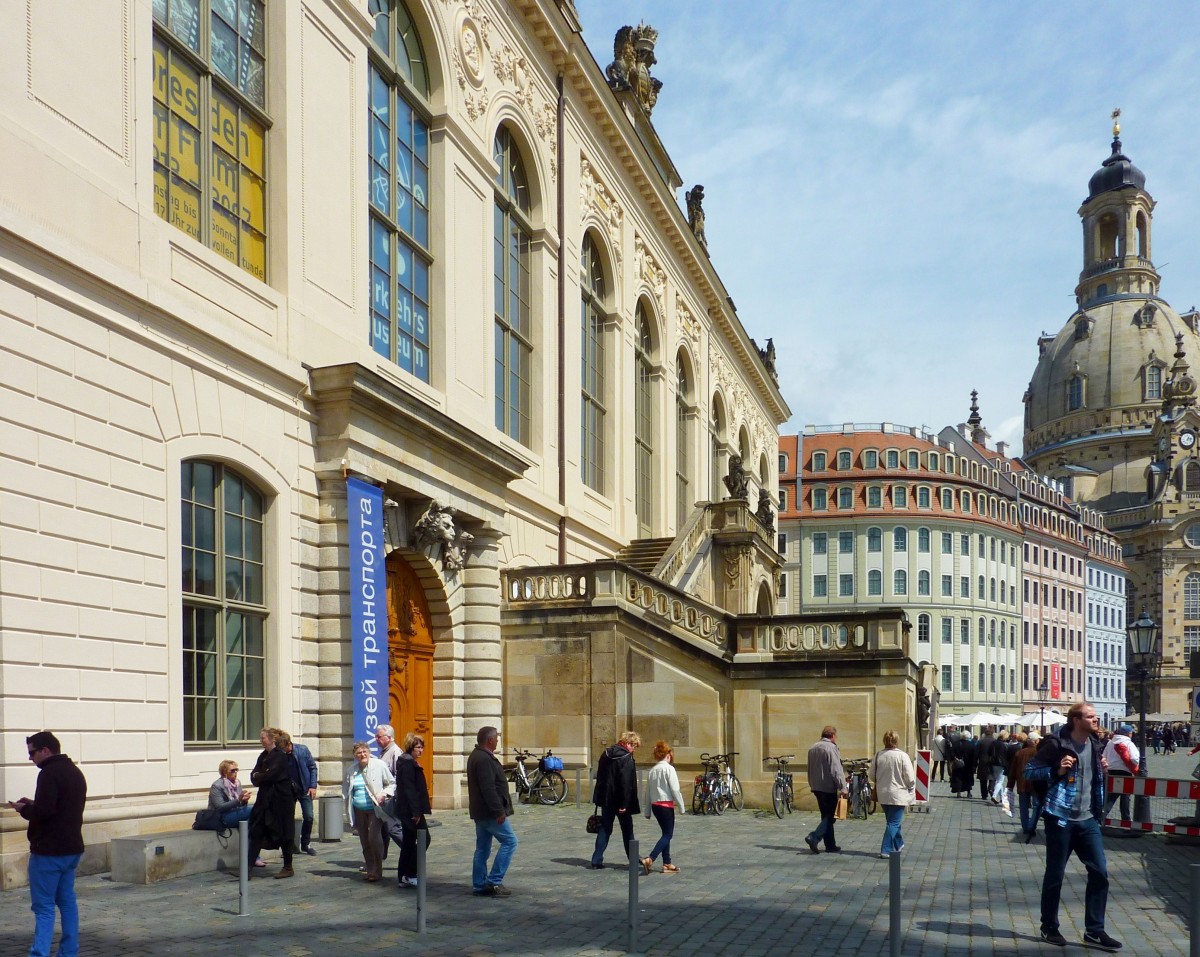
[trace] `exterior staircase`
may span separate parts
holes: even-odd
[[[617,561],[627,564],[643,574],[649,575],[657,565],[668,548],[673,543],[674,537],[635,540],[620,550],[615,557]]]

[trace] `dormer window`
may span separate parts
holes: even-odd
[[[886,453],[886,467],[889,469],[895,469],[899,467],[899,454],[897,450],[888,450]]]
[[[874,450],[866,450],[863,455],[863,465],[865,469],[878,469],[878,452]]]
[[[852,462],[851,452],[847,450],[842,450],[837,453],[837,466],[838,470],[846,471],[851,469],[851,460]]]
[[[813,471],[824,471],[826,468],[826,453],[822,452],[814,452],[812,458],[812,467]]]
[[[919,469],[919,453],[915,450],[910,450],[907,455],[907,468],[912,469]]]

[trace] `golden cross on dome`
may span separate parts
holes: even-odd
[[[1121,109],[1118,107],[1113,110],[1111,114],[1113,121],[1113,136],[1116,137],[1120,135],[1120,125],[1119,120],[1121,113]]]

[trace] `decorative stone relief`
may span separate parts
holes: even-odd
[[[635,248],[635,273],[638,279],[647,283],[653,291],[661,313],[665,313],[665,300],[666,274],[653,257],[641,235],[635,230],[634,240]]]
[[[778,443],[778,433],[765,420],[740,380],[735,377],[723,354],[713,348],[709,355],[711,380],[722,387],[728,405],[731,435],[736,436],[739,426],[744,424],[759,450],[771,456]]]
[[[619,279],[623,263],[623,253],[621,240],[624,212],[609,190],[596,174],[587,158],[581,160],[580,177],[580,199],[581,209],[585,217],[590,213],[606,224],[606,231],[614,254],[616,269]]]
[[[470,533],[456,529],[454,521],[455,508],[441,505],[436,501],[431,502],[414,527],[414,543],[420,548],[441,546],[441,557],[444,569],[455,571],[461,570],[466,564],[466,547],[474,539]]]
[[[519,103],[528,111],[535,130],[547,146],[552,177],[557,178],[557,139],[554,100],[542,91],[534,81],[534,72],[525,57],[516,52],[510,44],[498,44],[493,41],[494,25],[479,0],[466,0],[459,11],[455,43],[452,50],[453,66],[468,118],[474,123],[485,115],[493,96],[486,81],[486,63],[490,60],[494,77],[514,92]],[[442,0],[446,6],[454,7],[457,0]]]
[[[700,323],[694,316],[681,296],[677,292],[675,303],[676,314],[678,318],[678,322],[682,332],[692,339],[693,343],[699,343],[702,335],[702,328]]]

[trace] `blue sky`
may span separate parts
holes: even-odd
[[[687,188],[703,183],[709,252],[751,336],[776,340],[781,386],[794,415],[785,432],[811,424],[888,421],[939,428],[966,420],[971,389],[979,389],[982,414],[992,436],[1020,450],[1023,394],[1036,363],[1038,334],[1058,331],[1070,316],[1082,255],[1079,208],[1090,177],[1110,151],[1112,108],[1121,107],[1124,151],[1147,175],[1147,189],[1156,201],[1152,241],[1164,297],[1178,312],[1200,302],[1200,68],[1200,5],[1170,0],[1149,4],[1057,1],[1053,3],[708,2],[701,0],[576,0],[587,43],[602,68],[612,60],[612,37],[620,26],[646,20],[660,32],[655,73],[664,83],[652,119]]]

